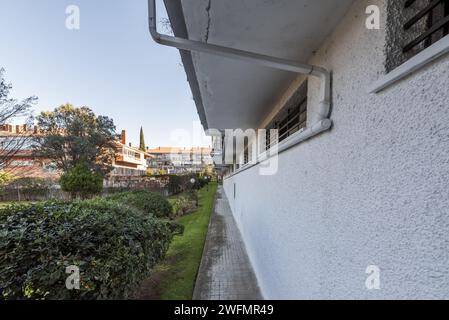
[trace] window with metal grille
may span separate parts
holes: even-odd
[[[302,85],[283,109],[282,111],[277,114],[272,122],[266,129],[266,150],[269,150],[276,142],[280,142],[306,127],[307,121],[307,81]],[[278,132],[274,136],[271,131],[274,129]]]
[[[449,34],[449,0],[429,0],[424,7],[413,5],[417,4],[418,0],[405,0],[405,10],[409,11],[413,11],[413,15],[404,25],[404,29],[406,32],[411,30],[414,26],[423,25],[422,32],[411,41],[406,44],[403,48],[403,53],[408,53],[418,46],[420,45],[425,49],[445,36]]]
[[[243,163],[246,164],[249,162],[249,146],[248,139],[246,136],[244,139],[244,156]]]

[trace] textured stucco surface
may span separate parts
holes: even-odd
[[[333,129],[279,155],[279,172],[272,176],[260,176],[257,165],[224,181],[224,187],[241,232],[265,298],[281,299],[354,298],[358,299],[391,298],[449,298],[449,90],[449,56],[445,56],[413,75],[376,95],[366,93],[367,87],[385,73],[385,1],[358,0],[310,62],[327,67],[333,72],[333,106],[331,118],[334,122]],[[365,7],[372,4],[380,5],[382,15],[382,30],[369,30],[365,28]],[[365,288],[366,267],[373,264],[380,267],[381,289],[370,291]],[[317,101],[318,81],[309,79],[309,113],[313,113]],[[237,198],[232,197],[235,182]],[[301,77],[292,86],[299,86]]]

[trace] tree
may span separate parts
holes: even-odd
[[[12,85],[6,82],[4,78],[4,69],[0,67],[0,124],[4,125],[14,120],[21,119],[26,124],[31,124],[32,120],[31,114],[31,110],[37,101],[37,97],[33,96],[20,101],[9,97],[10,91],[12,89]],[[25,133],[21,133],[23,134],[11,136],[4,136],[0,137],[0,167],[4,167],[8,165],[13,156],[29,142],[30,136]]]
[[[205,165],[201,171],[200,175],[203,177],[207,177],[212,178],[214,175],[215,177],[214,167],[211,165]]]
[[[36,155],[53,160],[59,169],[67,172],[76,167],[78,164],[83,163],[90,171],[98,173],[103,176],[108,174],[112,169],[112,163],[115,156],[116,141],[118,137],[113,120],[105,116],[96,116],[90,108],[86,107],[76,108],[70,104],[66,104],[61,106],[50,112],[42,112],[37,118],[37,122],[41,133],[33,138],[34,142],[33,148]]]
[[[0,188],[1,188],[8,184],[14,180],[14,176],[7,172],[1,171],[0,172]]]
[[[97,172],[93,172],[85,163],[81,162],[67,172],[66,172],[61,176],[60,181],[61,187],[63,191],[70,192],[73,198],[80,197],[83,199],[87,198],[92,195],[99,194],[103,187],[103,179],[102,175]]]
[[[146,148],[143,129],[141,126],[140,131],[140,150],[145,152],[146,150]]]

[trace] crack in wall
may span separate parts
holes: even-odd
[[[208,43],[210,31],[211,21],[211,13],[210,15],[211,8],[211,4],[212,0],[209,0],[206,8],[207,20],[206,32],[205,37],[205,43]]]

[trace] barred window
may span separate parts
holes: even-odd
[[[280,142],[306,127],[307,121],[307,94],[308,84],[306,80],[302,86],[297,91],[282,110],[277,114],[272,122],[266,128],[267,131],[266,136],[266,150],[270,149],[274,145],[276,144],[276,141]],[[271,130],[277,130],[277,137],[272,135]]]
[[[249,147],[248,138],[246,137],[244,137],[244,156],[243,163],[246,164],[248,163],[250,159],[249,158]]]
[[[403,52],[407,53],[420,44],[423,44],[424,48],[428,47],[445,36],[449,34],[449,0],[428,0],[426,5],[420,8],[417,4],[418,0],[407,0],[405,4],[405,10],[413,11],[413,15],[404,25],[404,30],[406,31],[411,30],[412,27],[420,23],[420,21],[425,21],[425,26],[420,34],[403,47]]]
[[[389,0],[387,8],[387,42],[386,51],[387,55],[386,64],[386,71],[389,72],[405,62],[449,34],[449,0]]]

